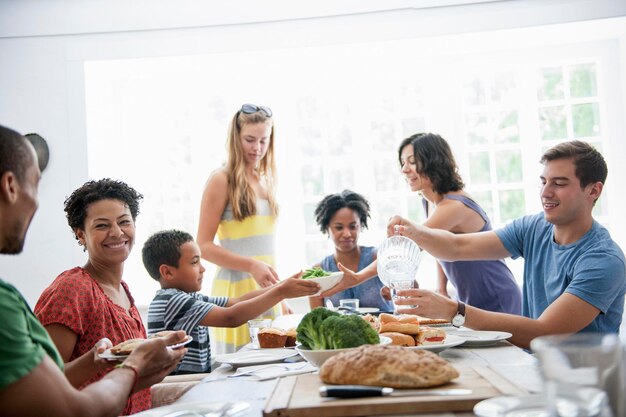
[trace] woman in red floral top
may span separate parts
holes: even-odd
[[[65,210],[69,224],[78,242],[87,251],[88,259],[84,267],[75,267],[60,274],[41,296],[35,307],[35,313],[50,335],[66,363],[66,374],[74,386],[81,388],[102,378],[114,363],[96,358],[95,344],[102,338],[108,338],[113,345],[132,338],[146,338],[146,332],[135,304],[126,283],[122,279],[124,264],[129,255],[135,241],[135,221],[142,195],[121,181],[104,179],[88,182],[73,192],[65,202]],[[145,389],[130,396],[123,415],[133,414],[151,407],[150,389]]]

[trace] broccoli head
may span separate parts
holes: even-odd
[[[325,349],[339,349],[356,347],[366,344],[379,344],[379,338],[378,333],[364,320],[360,316],[354,315],[346,315],[344,316],[334,316],[326,318],[323,322],[319,331],[323,336],[325,343]]]
[[[322,322],[329,317],[340,316],[340,314],[331,310],[321,307],[317,307],[304,316],[297,328],[297,341],[301,343],[304,348],[312,349],[313,350],[326,349],[326,344],[323,335],[320,331]]]

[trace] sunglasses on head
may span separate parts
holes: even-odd
[[[259,106],[252,104],[243,104],[240,110],[242,112],[246,114],[252,114],[260,111],[264,113],[268,117],[272,117],[273,114],[271,109],[269,107],[263,106]]]

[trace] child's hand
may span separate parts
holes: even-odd
[[[305,296],[310,296],[316,293],[320,290],[319,284],[308,280],[302,279],[301,280],[302,272],[300,272],[279,283],[278,285],[284,298],[295,298]]]

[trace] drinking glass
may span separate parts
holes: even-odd
[[[568,417],[599,416],[597,417],[623,416],[625,411],[623,403],[624,375],[622,363],[622,347],[618,336],[614,334],[580,333],[571,335],[542,336],[531,340],[531,348],[539,360],[543,378],[548,408],[551,416]]]
[[[360,301],[359,299],[341,299],[340,302],[340,307],[344,307],[357,311],[359,307]]]
[[[254,319],[248,321],[249,332],[252,345],[257,348],[259,347],[258,339],[257,335],[259,331],[264,328],[268,328],[271,327],[272,319]]]

